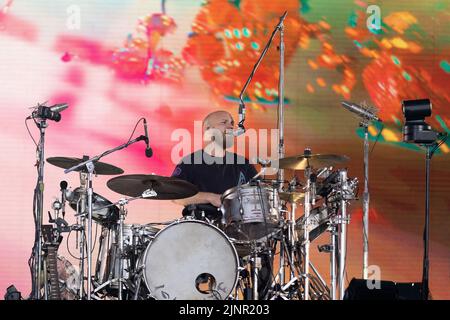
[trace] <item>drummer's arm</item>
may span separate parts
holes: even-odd
[[[193,204],[207,204],[207,203],[211,204],[216,207],[220,207],[221,205],[221,196],[222,195],[213,193],[205,192],[198,192],[197,194],[191,197],[182,199],[173,200],[173,202],[180,205],[187,206]]]

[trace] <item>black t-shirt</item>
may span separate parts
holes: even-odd
[[[225,157],[214,157],[206,153],[202,150],[199,150],[183,158],[181,162],[175,168],[172,176],[185,180],[197,186],[200,192],[209,192],[219,194],[225,193],[225,191],[238,185],[248,183],[257,173],[255,167],[245,158],[236,154],[227,152]]]

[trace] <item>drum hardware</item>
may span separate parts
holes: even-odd
[[[252,265],[253,285],[253,300],[257,300],[259,299],[258,290],[259,289],[258,278],[259,271],[261,268],[261,259],[258,254],[256,251],[253,256],[251,261]]]
[[[122,293],[124,280],[123,277],[123,268],[124,250],[123,243],[124,245],[123,232],[123,226],[125,217],[127,213],[124,206],[129,202],[124,200],[120,202],[119,231],[119,275],[118,280],[117,280],[119,285],[118,298],[120,300],[122,300]]]
[[[339,213],[329,218],[330,245],[320,246],[318,251],[330,253],[330,275],[331,299],[334,300],[338,298],[337,291],[339,292],[339,299],[343,299],[345,281],[346,253],[347,226],[350,222],[350,217],[347,213],[347,209],[348,201],[355,199],[355,188],[357,183],[357,179],[348,179],[347,174],[347,170],[343,169],[339,171],[339,182],[338,189],[331,192],[333,201],[338,203]]]
[[[305,170],[306,186],[304,201],[304,225],[305,225],[303,237],[304,259],[303,263],[304,269],[303,268],[304,280],[304,297],[303,295],[304,300],[310,300],[309,289],[309,284],[310,280],[308,274],[309,276],[309,270],[310,258],[309,254],[310,248],[309,232],[308,230],[310,221],[309,220],[311,205],[310,198],[311,200],[311,193],[314,183],[311,178],[312,174],[312,170],[310,166],[311,149],[304,149],[304,156],[300,163],[301,166],[297,165],[296,168],[303,166]]]
[[[345,196],[348,187],[347,184],[347,170],[341,170],[339,175],[341,184],[341,191],[344,196],[341,201],[340,214],[341,212],[339,221],[338,228],[340,234],[339,241],[339,264],[338,269],[339,297],[342,301],[344,297],[345,283],[346,258],[347,238],[347,225],[348,221],[347,210],[347,201]]]
[[[75,171],[80,171],[87,172],[87,197],[88,219],[87,234],[88,232],[87,241],[87,262],[88,266],[87,271],[87,300],[91,300],[92,264],[92,224],[93,202],[93,175],[95,171],[96,174],[103,174],[107,175],[124,173],[122,169],[98,161],[102,158],[114,152],[125,148],[134,143],[147,139],[145,136],[140,136],[112,149],[106,151],[101,154],[91,158],[84,156],[82,160],[78,159],[73,159],[68,161],[54,162],[61,166],[65,166],[69,167],[64,170],[65,174]],[[98,163],[98,169],[95,168]]]

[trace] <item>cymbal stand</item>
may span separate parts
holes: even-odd
[[[341,190],[340,209],[340,214],[338,222],[339,238],[339,258],[338,273],[339,295],[340,300],[344,299],[346,264],[346,259],[347,251],[346,253],[347,243],[347,224],[349,223],[349,219],[347,215],[347,197],[348,193],[347,176],[347,170],[340,170],[339,174],[340,186]]]
[[[297,258],[294,253],[300,254],[296,249],[297,246],[291,247],[289,242],[285,241],[289,238],[285,234],[286,232],[284,232],[279,240],[278,240],[280,248],[280,255],[283,250],[290,272],[290,280],[286,283],[282,282],[280,276],[281,270],[278,273],[276,277],[273,281],[271,285],[272,288],[278,288],[272,291],[272,300],[278,297],[284,299],[288,300],[290,295],[292,295],[292,288],[296,289],[295,288],[299,289],[299,277],[296,276],[296,271],[300,276],[301,272],[299,267],[299,263],[296,264]],[[287,224],[287,232],[290,232],[289,230],[290,226]],[[279,269],[283,269],[286,267],[281,265]],[[277,281],[279,285],[277,287]]]
[[[123,232],[123,226],[125,217],[127,213],[127,211],[125,208],[126,201],[125,201],[120,204],[119,230],[119,277],[118,281],[119,285],[118,294],[118,300],[122,300],[124,278],[123,280],[123,266],[124,254],[124,250],[123,243],[124,245]]]
[[[84,292],[85,288],[84,287],[85,262],[85,258],[86,222],[86,216],[85,211],[86,207],[86,200],[87,202],[86,196],[87,188],[86,190],[87,178],[87,174],[84,172],[80,172],[80,184],[82,193],[78,202],[77,203],[77,224],[79,218],[80,220],[81,230],[81,234],[79,239],[80,259],[79,267],[80,273],[80,289],[79,295],[80,299],[83,299],[85,293]],[[76,241],[78,245],[78,236],[77,237]],[[78,230],[76,234],[78,235]]]
[[[259,271],[261,267],[261,259],[259,256],[259,252],[255,250],[253,254],[251,266],[252,266],[253,285],[252,290],[253,288],[253,300],[257,300],[259,299],[258,286],[259,286],[258,281]]]
[[[309,219],[311,208],[311,181],[312,169],[309,165],[305,169],[306,187],[305,191],[304,204],[304,232],[303,236],[304,258],[303,264],[304,288],[304,300],[309,300],[309,287],[310,281],[309,276],[310,254],[309,225]],[[308,148],[304,150],[304,154],[307,155],[311,154],[311,150]]]
[[[331,298],[332,300],[336,300],[336,291],[337,285],[336,268],[337,246],[338,236],[337,229],[337,225],[333,222],[331,222],[330,229],[331,248],[330,249],[330,272],[331,294]]]
[[[93,192],[92,181],[93,174],[95,170],[95,163],[103,157],[112,153],[118,151],[127,147],[132,144],[142,140],[146,140],[148,138],[142,135],[138,137],[110,150],[106,151],[101,154],[86,160],[70,168],[63,170],[66,174],[76,170],[82,169],[87,171],[88,175],[88,180],[87,178],[88,186],[87,190],[88,206],[88,226],[87,231],[88,235],[87,244],[87,262],[88,266],[87,277],[87,300],[91,300],[91,296],[92,268],[92,205]]]

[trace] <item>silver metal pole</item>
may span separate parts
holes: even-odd
[[[255,252],[253,259],[253,300],[257,300],[259,299],[258,290],[258,281],[259,269],[261,266],[261,258],[259,257],[257,252]]]
[[[284,138],[284,54],[285,50],[284,39],[284,25],[282,21],[279,25],[280,39],[280,44],[279,48],[280,52],[279,71],[278,97],[278,125],[277,127],[279,132],[278,159],[282,159],[285,155]],[[277,178],[280,183],[279,187],[279,191],[282,191],[282,183],[284,180],[284,169],[279,169],[277,173]]]
[[[304,236],[303,234],[304,242],[304,271],[303,269],[305,279],[304,282],[305,287],[304,290],[304,299],[309,301],[309,287],[310,283],[309,274],[309,265],[310,259],[309,255],[310,251],[309,230],[309,219],[311,207],[310,201],[310,197],[311,181],[310,182],[311,168],[309,167],[305,169],[306,183],[306,187],[304,201]]]
[[[290,220],[291,218],[290,225],[290,241],[291,253],[290,251],[291,257],[291,262],[294,263],[295,259],[295,253],[297,238],[295,228],[296,217],[295,213],[296,209],[296,204],[294,201],[291,205],[291,215]],[[295,273],[294,275],[295,270],[291,268],[291,278],[295,278]]]
[[[80,242],[79,247],[80,245],[80,261],[79,265],[80,271],[80,286],[79,295],[80,299],[83,299],[84,295],[84,278],[85,266],[84,268],[85,261],[84,263],[85,257],[84,253],[85,251],[85,240],[86,221],[84,217],[81,220],[82,229],[81,231]]]
[[[125,210],[123,206],[122,205],[120,210],[119,231],[119,277],[118,282],[119,286],[118,299],[122,301],[122,294],[123,264],[123,254],[124,250],[123,245],[123,224],[125,212],[123,211]]]
[[[88,227],[87,262],[88,265],[87,270],[87,300],[91,300],[91,296],[92,288],[91,290],[92,274],[92,200],[93,196],[92,179],[94,168],[94,164],[91,162],[87,162],[86,166],[88,170],[88,188],[87,192],[88,198]]]
[[[345,198],[345,195],[347,191],[347,170],[341,170],[339,174],[340,175],[341,189],[341,193],[342,197],[341,202],[340,230],[339,241],[339,249],[340,253],[339,258],[339,296],[340,300],[343,300],[344,296],[345,275],[346,263],[346,255],[347,221],[347,202]]]
[[[368,255],[369,247],[368,249],[369,225],[369,203],[370,199],[368,186],[369,174],[369,146],[368,129],[367,124],[362,126],[364,126],[364,183],[363,206],[363,279],[368,279]]]
[[[331,298],[332,300],[336,300],[336,267],[337,245],[337,228],[333,221],[331,228],[330,236],[331,240],[330,262],[330,271],[331,293]]]
[[[38,175],[39,193],[38,197],[40,201],[36,219],[38,220],[37,227],[37,236],[38,240],[37,255],[37,274],[34,275],[35,283],[35,299],[41,299],[42,267],[43,260],[42,255],[42,232],[43,218],[44,186],[44,163],[45,165],[44,156],[45,134],[45,130],[48,126],[45,120],[39,121],[40,136],[40,140],[38,152],[38,158],[39,170]],[[36,257],[35,255],[34,268],[34,272],[36,272]],[[44,298],[47,300],[47,297]]]
[[[283,245],[283,241],[282,239],[279,243],[280,247],[279,254],[280,256],[279,261],[280,259],[279,266],[279,271],[280,283],[282,286],[285,282],[285,249]],[[284,238],[284,235],[283,236]]]
[[[86,240],[85,242],[86,230],[86,218],[85,214],[86,204],[86,174],[80,171],[80,184],[82,188],[80,200],[77,204],[77,220],[80,219],[80,225],[82,226],[81,233],[79,240],[80,260],[79,264],[80,274],[80,286],[79,295],[80,299],[84,299],[84,293],[85,287],[84,289],[85,256],[85,248]]]

